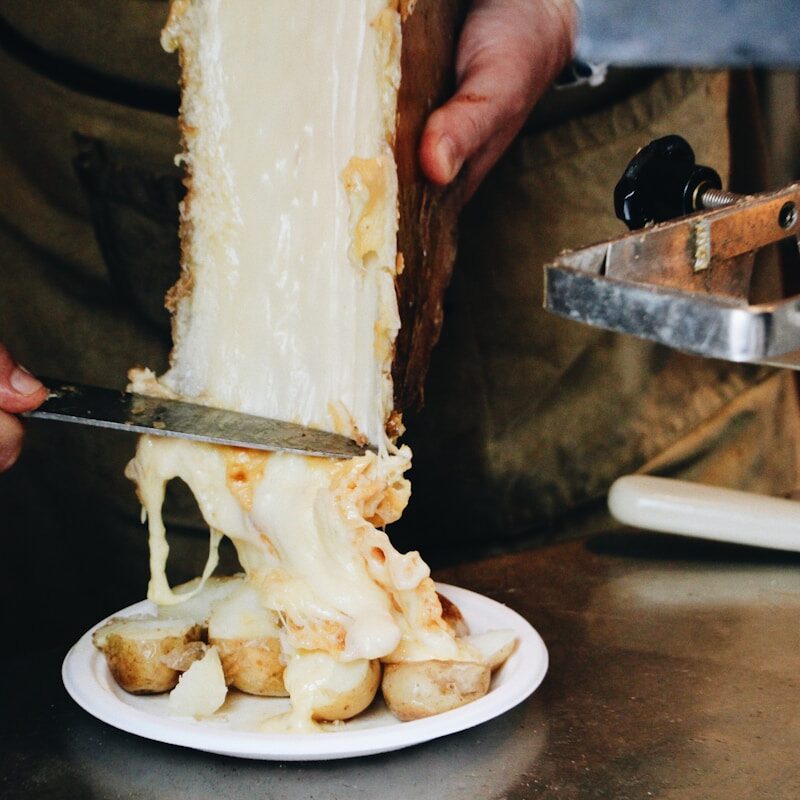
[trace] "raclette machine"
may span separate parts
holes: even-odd
[[[682,351],[711,358],[800,369],[800,295],[765,304],[750,304],[748,296],[755,255],[759,249],[790,237],[796,247],[800,230],[800,182],[766,194],[742,196],[723,191],[719,175],[711,168],[696,164],[691,146],[679,136],[668,136],[650,143],[633,158],[615,190],[615,211],[633,232],[613,240],[563,254],[545,266],[545,308],[558,315],[590,325],[651,340]]]

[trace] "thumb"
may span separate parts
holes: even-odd
[[[443,185],[452,181],[465,163],[500,137],[506,146],[524,120],[528,107],[525,89],[502,79],[505,65],[496,60],[472,62],[454,97],[431,115],[424,131],[420,147],[420,157],[423,169],[431,180]],[[498,157],[504,148],[498,141]]]
[[[420,160],[423,171],[433,182],[443,185],[451,182],[467,163],[466,189],[469,196],[503,153],[522,126],[535,103],[539,99],[570,55],[574,31],[574,11],[571,0],[475,0],[460,37],[456,67],[458,82],[456,94],[430,116],[420,143]]]
[[[39,406],[47,398],[47,391],[43,384],[17,363],[11,356],[6,348],[0,343],[0,410],[16,414],[32,410]]]

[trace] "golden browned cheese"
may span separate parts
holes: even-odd
[[[228,488],[237,499],[244,510],[248,511],[252,510],[254,488],[263,476],[265,465],[270,453],[231,447],[224,449],[227,467],[226,472],[226,483]]]

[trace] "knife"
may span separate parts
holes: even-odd
[[[798,552],[800,548],[800,504],[797,500],[763,495],[667,478],[644,475],[628,475],[616,480],[609,491],[608,506],[613,517],[623,524],[637,528],[731,543]]]
[[[154,397],[38,377],[49,391],[49,397],[38,409],[21,415],[29,418],[68,422],[135,433],[183,438],[204,442],[244,448],[337,458],[349,458],[361,455],[374,447],[360,445],[348,437],[292,423],[177,400]]]

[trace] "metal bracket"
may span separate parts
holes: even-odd
[[[587,324],[656,341],[670,347],[703,356],[741,362],[768,364],[800,369],[800,296],[760,305],[750,305],[747,298],[755,251],[800,232],[800,182],[773,193],[747,197],[737,204],[714,211],[703,212],[634,232],[614,240],[562,255],[545,267],[545,308],[554,313]]]

